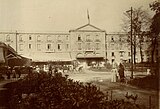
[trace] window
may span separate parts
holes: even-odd
[[[112,56],[114,56],[114,52],[112,52]]]
[[[91,39],[90,35],[86,35],[86,39],[88,40],[92,40]]]
[[[61,36],[59,34],[58,39],[59,40],[61,40]]]
[[[39,34],[37,37],[37,41],[40,42],[41,40],[41,36]]]
[[[113,63],[115,59],[112,59],[112,63]]]
[[[69,48],[69,44],[66,44],[66,50],[70,49]]]
[[[67,34],[66,39],[67,40],[69,40],[69,36]]]
[[[98,43],[96,43],[96,48],[95,46],[96,50],[98,50],[100,49],[100,44]]]
[[[47,50],[51,50],[51,44],[47,44]]]
[[[131,54],[132,53],[128,52],[128,56],[131,56]]]
[[[113,50],[115,49],[115,44],[113,43],[110,44],[110,49]]]
[[[91,50],[91,43],[87,43],[87,50]]]
[[[23,41],[22,36],[21,34],[19,37],[19,41]]]
[[[111,38],[111,41],[114,41],[113,35]]]
[[[78,41],[81,41],[81,37],[79,35],[78,37]]]
[[[19,44],[19,50],[22,51],[23,51],[23,44]]]
[[[40,51],[41,49],[41,44],[37,44],[37,50]]]
[[[11,41],[10,36],[8,34],[6,37],[6,41]]]
[[[82,44],[80,43],[78,43],[78,50],[82,50]]]
[[[32,40],[31,34],[29,37],[29,40]]]
[[[119,44],[119,49],[122,50],[122,43]]]
[[[120,55],[120,57],[123,57],[123,52],[121,50]]]
[[[58,50],[61,50],[61,44],[58,44]]]
[[[51,36],[47,36],[47,41],[52,41]]]
[[[31,43],[30,45],[29,43],[29,49],[33,48],[32,47]]]

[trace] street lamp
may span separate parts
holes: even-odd
[[[132,6],[131,9],[125,12],[130,12],[131,16],[131,22],[130,20],[131,24],[131,28],[130,26],[131,32],[130,33],[131,47],[131,79],[133,79],[133,52],[132,45],[133,47],[132,43],[132,39],[133,41],[132,36],[132,23],[133,25],[132,21],[132,17],[133,11]]]

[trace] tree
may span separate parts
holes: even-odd
[[[138,47],[140,51],[141,61],[142,63],[143,61],[143,47],[142,47],[144,40],[146,36],[145,31],[148,31],[149,29],[149,28],[151,21],[150,16],[147,11],[143,10],[142,11],[142,7],[140,7],[136,9],[133,9],[132,14],[132,28],[133,38],[132,42],[133,48],[133,60],[135,64],[136,62],[136,53],[137,49],[136,51],[137,47]],[[123,18],[123,23],[122,27],[124,31],[129,33],[128,38],[128,43],[131,44],[130,31],[131,33],[131,13],[129,13],[128,11],[125,13],[124,14],[127,19],[125,18],[124,20]]]
[[[160,59],[159,54],[160,47],[159,49],[160,41],[159,43],[160,39],[160,2],[156,1],[154,1],[154,2],[150,4],[151,11],[152,9],[155,13],[152,19],[152,22],[150,27],[150,31],[151,45],[150,44],[151,52],[151,59],[152,65],[154,65],[154,64],[156,65],[156,69],[154,71],[152,70],[154,69],[151,70],[156,73],[157,75],[159,71],[159,61],[160,63],[159,57]],[[152,69],[154,67],[152,66]]]

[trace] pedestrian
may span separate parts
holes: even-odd
[[[7,79],[10,79],[11,71],[11,70],[8,66],[6,71]]]
[[[112,63],[112,70],[111,74],[112,72],[111,82],[117,82],[117,73],[118,75],[117,68],[118,66],[116,62],[115,63],[115,59]]]
[[[19,78],[21,77],[21,68],[19,68],[21,67],[17,68],[18,79]]]
[[[124,77],[125,79],[124,72],[124,67],[122,63],[120,63],[119,66],[118,71],[120,79],[120,82],[124,82]]]
[[[50,64],[49,69],[49,75],[52,75],[52,66]]]
[[[12,71],[13,76],[12,77],[12,78],[16,78],[16,72],[14,68]]]

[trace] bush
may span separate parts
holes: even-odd
[[[128,83],[135,86],[142,88],[151,89],[158,90],[158,86],[159,88],[158,84],[159,80],[158,82],[159,78],[157,76],[153,75],[148,75],[150,76],[147,76],[143,78],[136,78],[132,80],[131,79]]]
[[[108,101],[105,96],[103,92],[101,92],[99,88],[98,88],[94,85],[90,83],[85,84],[81,82],[73,81],[72,79],[68,79],[66,75],[66,77],[62,77],[62,74],[56,72],[54,76],[49,75],[44,72],[40,73],[34,73],[30,74],[23,79],[9,85],[6,86],[12,90],[10,90],[11,98],[9,102],[10,108],[15,109],[117,109],[117,108],[121,109],[125,108],[126,109],[139,109],[139,106],[135,104],[129,103],[131,102],[126,102],[123,100],[118,100]]]

